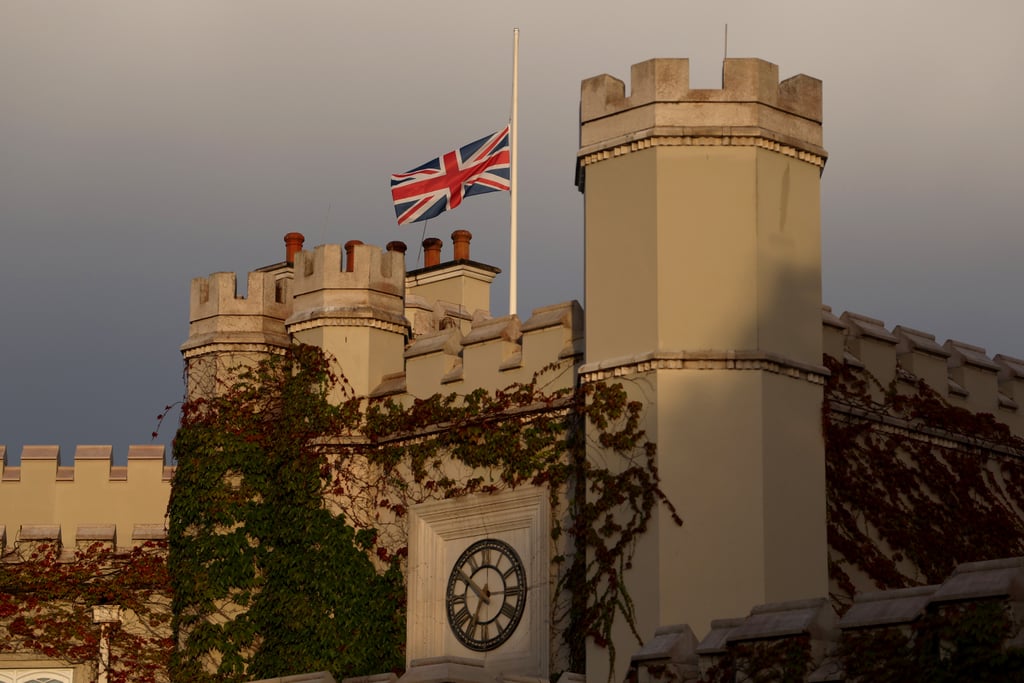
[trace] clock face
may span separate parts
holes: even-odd
[[[473,651],[488,651],[497,648],[511,636],[521,620],[526,604],[527,585],[525,568],[517,552],[507,543],[494,539],[485,539],[471,544],[461,555],[452,568],[446,591],[447,619],[452,632],[460,643]]]

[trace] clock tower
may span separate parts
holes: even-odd
[[[548,679],[553,635],[551,616],[555,577],[551,564],[551,514],[548,489],[541,487],[523,487],[513,490],[423,503],[412,508],[410,515],[408,592],[407,673],[403,680],[435,680],[452,675],[449,668],[461,668],[459,676],[491,681],[498,675]]]

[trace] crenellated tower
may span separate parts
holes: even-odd
[[[238,296],[236,275],[232,272],[218,272],[206,277],[194,278],[191,283],[189,337],[181,347],[188,371],[188,396],[195,397],[216,390],[217,382],[224,380],[232,369],[251,365],[266,357],[289,347],[291,342],[284,322],[291,313],[291,288],[294,256],[301,250],[304,238],[301,234],[293,232],[285,236],[286,260],[248,273],[246,297]]]
[[[823,384],[819,180],[827,155],[822,147],[821,82],[801,74],[779,83],[777,65],[756,59],[726,59],[721,89],[690,89],[687,59],[655,59],[632,66],[630,95],[621,81],[605,74],[582,82],[577,184],[585,196],[586,272],[586,350],[582,381],[619,380],[649,406],[647,427],[658,448],[663,487],[682,514],[683,528],[659,518],[639,544],[631,580],[640,633],[648,637],[658,625],[688,622],[701,636],[714,618],[745,614],[751,605],[827,594],[824,451],[820,426]],[[599,680],[605,652],[589,658]]]
[[[292,311],[285,322],[288,334],[297,342],[318,346],[335,358],[356,395],[367,396],[386,376],[403,370],[403,352],[409,329],[405,316],[405,275],[404,251],[393,241],[387,251],[352,239],[345,246],[345,259],[340,245],[332,244],[318,246],[312,251],[302,251],[296,254],[294,273]]]

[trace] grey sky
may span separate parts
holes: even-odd
[[[182,396],[180,345],[187,335],[188,280],[220,270],[244,271],[282,259],[284,232],[301,230],[310,245],[356,239],[378,244],[403,238],[414,262],[423,224],[397,228],[388,196],[388,176],[500,128],[508,117],[512,26],[521,27],[520,312],[582,295],[582,201],[572,184],[580,79],[606,72],[627,80],[630,64],[652,57],[690,57],[694,87],[719,87],[724,24],[729,23],[729,54],[773,60],[784,77],[803,72],[825,81],[825,145],[831,155],[823,177],[824,299],[838,312],[850,310],[984,346],[992,353],[1024,356],[1024,321],[1018,295],[1024,288],[1019,199],[1024,190],[1023,4],[1016,2],[749,1],[424,2],[0,0],[0,370],[0,440],[15,457],[25,443],[59,443],[68,458],[75,443],[111,443],[122,458],[129,443],[147,443],[159,411]],[[473,258],[507,268],[507,195],[491,193],[429,223],[427,235],[445,238],[461,226],[474,231]],[[507,309],[507,277],[494,286],[494,312]],[[168,424],[159,440],[169,444],[175,424]]]

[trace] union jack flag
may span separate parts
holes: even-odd
[[[459,206],[464,197],[495,191],[510,190],[509,126],[496,133],[480,139],[430,161],[408,172],[391,175],[391,191],[398,225],[430,219],[449,209]]]

